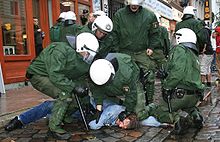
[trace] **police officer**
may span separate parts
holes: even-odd
[[[97,55],[97,58],[104,58],[107,54],[108,53],[112,50],[112,45],[113,39],[111,35],[109,33],[112,31],[113,27],[113,23],[111,19],[107,16],[103,15],[102,16],[98,16],[94,21],[92,25],[92,29],[91,30],[88,28],[82,28],[84,29],[80,30],[80,34],[82,32],[90,32],[94,34],[98,40],[100,46],[99,51]]]
[[[154,83],[155,79],[154,75],[155,69],[154,61],[151,59],[153,55],[155,47],[158,47],[160,42],[158,36],[158,24],[157,19],[154,13],[146,9],[141,6],[144,1],[142,0],[125,0],[125,3],[127,6],[121,9],[116,12],[113,18],[113,25],[114,27],[112,32],[113,40],[113,45],[114,49],[118,52],[129,54],[143,71],[143,76],[148,76],[144,78],[145,85],[147,97],[146,102],[152,102],[154,93]]]
[[[61,12],[63,13],[60,13],[58,20],[57,18],[57,23],[50,28],[50,38],[51,42],[59,42],[60,40],[60,38],[61,30],[64,25],[65,18],[66,14],[66,12]]]
[[[62,42],[66,42],[66,36],[70,35],[74,36],[78,34],[77,33],[84,27],[77,24],[76,23],[76,16],[74,12],[72,11],[68,11],[66,14],[64,23],[64,27],[61,30],[61,36],[60,38]]]
[[[171,49],[167,63],[166,68],[166,76],[162,87],[163,87],[162,95],[163,97],[163,102],[158,106],[151,104],[138,113],[139,119],[144,119],[150,115],[154,116],[161,122],[175,123],[174,134],[181,134],[185,132],[190,125],[199,129],[203,127],[203,118],[196,105],[202,95],[201,94],[204,88],[201,81],[199,59],[197,55],[199,50],[196,47],[196,34],[192,30],[187,28],[184,28],[177,31],[176,34],[177,45]],[[184,111],[188,114],[185,116],[181,116],[178,111],[180,110]]]
[[[61,125],[68,107],[70,106],[70,103],[76,106],[76,103],[72,103],[72,92],[79,95],[86,95],[88,90],[86,87],[85,75],[88,74],[89,69],[89,65],[92,61],[99,47],[98,41],[93,34],[87,33],[81,33],[76,38],[68,35],[67,39],[69,43],[65,42],[54,42],[45,49],[40,56],[33,61],[28,68],[26,76],[30,81],[33,87],[43,93],[55,99],[54,105],[53,107],[51,116],[49,120],[49,128],[52,134],[55,138],[62,139],[68,139],[71,135],[61,128]]]
[[[197,41],[196,45],[198,49],[202,48],[202,50],[205,44],[204,42],[206,41],[206,36],[205,36],[206,34],[204,30],[205,26],[204,28],[202,21],[195,19],[196,17],[196,8],[195,8],[192,6],[188,6],[184,8],[183,13],[182,21],[177,23],[176,25],[175,32],[182,28],[188,28],[194,31],[197,37]]]
[[[96,85],[91,85],[91,91],[95,99],[96,105],[97,103],[96,109],[101,112],[102,110],[102,103],[104,99],[108,99],[113,101],[117,103],[120,103],[120,98],[125,98],[123,104],[126,108],[126,112],[122,113],[127,115],[128,114],[132,112],[138,112],[139,106],[143,106],[145,102],[143,88],[141,83],[139,79],[139,72],[140,72],[139,68],[136,63],[132,60],[131,56],[125,54],[119,53],[109,53],[106,57],[105,59],[99,59],[93,62],[90,68],[90,77],[93,82],[93,84],[95,83]]]
[[[154,59],[157,69],[163,70],[161,69],[163,69],[163,65],[166,61],[166,58],[168,58],[169,51],[170,45],[169,35],[167,29],[160,24],[162,24],[161,21],[161,15],[159,13],[155,13],[156,16],[159,24],[158,31],[159,29],[159,37],[158,37],[160,40],[160,47],[159,45],[156,49],[155,47],[154,54]]]
[[[105,16],[105,13],[103,11],[99,10],[97,11],[93,12],[95,13],[90,13],[88,17],[88,21],[86,25],[85,25],[81,31],[82,32],[88,32],[92,31],[92,25],[95,20],[98,16]]]

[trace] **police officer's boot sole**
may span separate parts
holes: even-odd
[[[50,130],[49,129],[48,135],[49,135],[56,139],[61,140],[67,140],[71,138],[71,134],[69,133],[60,133],[54,132]]]

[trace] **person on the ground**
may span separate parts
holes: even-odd
[[[203,50],[205,43],[206,39],[204,38],[207,38],[203,35],[207,35],[205,33],[203,24],[201,20],[197,20],[196,18],[196,14],[197,10],[195,7],[191,6],[186,6],[183,11],[183,14],[182,21],[178,22],[176,25],[175,32],[182,28],[188,28],[194,31],[197,37],[197,41],[196,45],[199,51],[202,47]]]
[[[51,115],[49,122],[49,129],[53,135],[55,137],[59,139],[68,139],[71,135],[63,129],[61,127],[62,122],[67,112],[67,108],[71,106],[76,107],[76,103],[72,97],[72,93],[78,94],[79,96],[86,95],[88,92],[86,77],[87,77],[89,69],[89,65],[93,60],[99,47],[98,41],[94,35],[89,33],[81,33],[77,37],[71,36],[67,36],[68,43],[66,42],[55,42],[49,45],[42,53],[42,54],[31,63],[27,70],[26,76],[30,81],[33,87],[39,91],[55,99]]]
[[[200,48],[199,52],[199,56],[201,68],[201,75],[202,83],[206,85],[207,87],[211,87],[212,78],[211,69],[211,65],[213,58],[214,51],[213,50],[211,42],[211,31],[209,27],[207,26],[206,25],[204,21],[204,23],[206,36],[205,40],[206,39],[205,43],[204,48]]]
[[[163,90],[162,91],[162,95],[163,99],[160,105],[151,104],[142,109],[137,115],[140,120],[144,119],[150,115],[156,117],[159,122],[166,123],[175,123],[174,134],[181,134],[185,133],[190,126],[192,126],[199,129],[203,127],[203,118],[199,110],[196,106],[197,102],[203,97],[202,93],[204,89],[204,86],[201,81],[199,59],[197,55],[199,51],[196,47],[196,34],[192,30],[187,28],[184,28],[179,30],[175,33],[177,42],[177,45],[171,49],[167,63],[165,67],[165,73],[166,75],[162,86]],[[182,117],[178,110],[181,110],[187,113],[189,117]]]
[[[65,18],[64,25],[61,29],[60,41],[65,42],[67,42],[66,37],[67,36],[75,36],[79,33],[78,32],[84,27],[76,23],[76,16],[74,12],[73,11],[69,11],[67,12],[66,13]]]
[[[126,7],[120,9],[114,14],[113,21],[113,25],[114,27],[112,32],[113,40],[113,49],[117,52],[124,53],[130,55],[133,59],[143,71],[142,77],[145,81],[144,88],[146,88],[146,104],[153,102],[154,89],[155,75],[154,76],[155,69],[155,65],[153,60],[154,56],[154,49],[159,46],[160,42],[158,30],[158,22],[156,17],[154,13],[147,9],[142,7],[144,0],[125,0]],[[147,75],[147,78],[143,77]]]
[[[45,35],[41,28],[40,29],[39,20],[35,17],[33,18],[34,26],[34,35],[35,47],[35,51],[36,57],[40,54],[43,49],[43,40]]]
[[[62,28],[63,28],[66,14],[66,12],[61,12],[63,13],[60,13],[58,20],[57,18],[57,23],[50,28],[50,38],[51,42],[58,42],[62,41],[60,40],[61,34],[60,36],[61,32]]]

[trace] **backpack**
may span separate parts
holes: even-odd
[[[61,24],[58,24],[54,25],[54,26],[50,28],[50,38],[51,42],[59,42],[60,40],[61,28],[62,28]]]

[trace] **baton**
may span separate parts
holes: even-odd
[[[77,95],[78,94],[73,93],[75,97],[76,101],[80,111],[81,116],[83,120],[86,130],[89,131],[88,125],[83,111],[81,105],[81,104]]]

